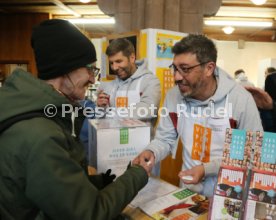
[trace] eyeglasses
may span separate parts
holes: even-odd
[[[97,77],[100,72],[100,68],[98,68],[92,65],[93,64],[89,64],[87,65],[86,66],[86,67],[89,73],[91,73],[95,76],[93,77]]]
[[[169,67],[172,74],[173,73],[175,75],[177,71],[183,76],[185,76],[189,74],[191,70],[198,66],[204,65],[205,64],[209,62],[209,61],[207,62],[199,63],[199,64],[189,67],[184,67],[182,66],[178,67],[173,64],[172,63]]]

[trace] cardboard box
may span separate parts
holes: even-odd
[[[112,169],[112,173],[116,174],[117,177],[122,174],[126,169],[129,162],[136,157],[139,153],[143,151],[145,147],[149,144],[150,140],[150,126],[142,121],[135,119],[95,119],[93,120],[89,120],[89,157],[93,165],[99,173],[104,172],[108,169]]]

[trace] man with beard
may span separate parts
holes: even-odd
[[[110,67],[114,74],[117,76],[116,79],[110,82],[101,82],[100,86],[98,90],[99,92],[97,100],[97,106],[105,108],[112,111],[107,111],[105,116],[106,118],[121,117],[133,118],[142,120],[149,124],[151,128],[151,137],[153,137],[153,129],[156,122],[158,109],[161,95],[159,79],[150,71],[147,68],[147,60],[142,60],[136,61],[135,49],[132,43],[128,40],[124,38],[113,39],[106,50],[106,54],[108,57]],[[128,109],[128,114],[120,115],[116,109]],[[155,175],[159,176],[159,163],[154,168],[152,172]],[[93,166],[93,163],[89,159],[89,164]]]
[[[215,183],[217,182],[217,175],[222,157],[224,142],[226,128],[232,128],[250,130],[262,130],[259,114],[255,103],[252,97],[243,87],[239,85],[225,72],[216,66],[217,52],[215,45],[211,40],[202,35],[189,35],[174,45],[172,49],[174,56],[173,62],[170,67],[175,79],[176,86],[169,91],[166,96],[163,108],[167,112],[161,112],[160,120],[155,137],[149,145],[139,156],[134,159],[133,163],[143,164],[149,161],[153,164],[163,159],[170,153],[174,155],[176,150],[179,137],[183,144],[183,159],[182,170],[179,174],[181,181],[181,185],[207,196],[212,196]]]
[[[152,122],[154,125],[161,96],[159,79],[151,72],[147,68],[147,64],[146,60],[136,61],[134,45],[128,40],[124,38],[119,38],[112,41],[107,48],[106,53],[108,57],[110,67],[113,72],[118,77],[114,80],[106,83],[102,82],[99,88],[99,93],[97,101],[97,106],[102,107],[126,108],[133,104],[133,111],[129,113],[128,117],[132,118],[136,118]]]

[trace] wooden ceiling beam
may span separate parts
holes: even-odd
[[[72,14],[77,17],[81,17],[82,15],[75,11],[71,8],[70,7],[65,5],[64,3],[59,0],[50,0],[50,1],[59,7],[68,12]]]

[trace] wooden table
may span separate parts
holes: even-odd
[[[123,212],[126,216],[127,216],[132,220],[150,220],[154,219],[150,217],[138,208],[133,208],[129,206],[128,207],[127,206]],[[206,213],[202,215],[197,218],[197,220],[207,220],[208,218],[208,213]]]
[[[138,208],[133,208],[129,206],[128,206],[124,209],[123,213],[128,216],[131,220],[151,220],[154,219],[150,217]]]

